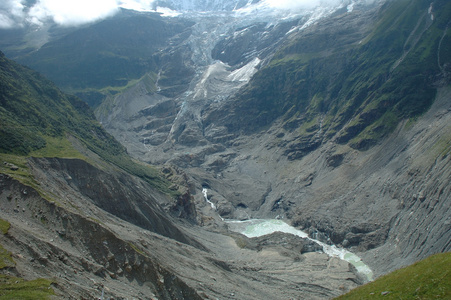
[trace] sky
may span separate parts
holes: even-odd
[[[62,26],[75,26],[103,19],[116,13],[121,8],[133,9],[141,11],[146,10],[151,10],[154,0],[36,0],[34,5],[30,8],[25,6],[26,0],[0,0],[0,28],[11,28],[23,26],[25,24],[31,24],[40,25],[50,20]],[[311,9],[318,6],[329,5],[337,5],[344,1],[350,2],[352,0],[262,0],[261,4],[274,9],[282,9],[286,10],[299,9]]]
[[[51,20],[60,25],[65,26],[75,26],[99,20],[115,14],[121,7],[136,10],[150,10],[154,0],[37,0],[34,6],[30,8],[25,6],[25,0],[1,0],[0,5],[0,28],[11,28],[20,26],[26,23],[40,25],[46,21]]]

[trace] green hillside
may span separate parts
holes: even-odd
[[[414,118],[427,110],[435,97],[437,81],[449,85],[449,77],[444,69],[451,61],[451,29],[448,22],[451,18],[451,2],[443,0],[435,1],[431,16],[428,12],[430,1],[418,0],[401,0],[386,2],[368,29],[365,29],[366,23],[359,26],[350,23],[346,15],[339,16],[328,25],[332,31],[322,31],[316,28],[314,32],[301,33],[277,53],[269,64],[254,76],[249,85],[236,97],[237,111],[254,111],[243,118],[229,123],[232,130],[244,128],[251,131],[269,124],[277,118],[283,117],[286,130],[298,132],[300,142],[317,136],[317,129],[321,128],[321,140],[336,137],[339,143],[348,143],[354,148],[365,149],[371,146],[396,127],[399,122],[404,119]]]
[[[357,288],[346,294],[337,298],[337,300],[368,299],[451,299],[451,253],[436,254],[415,264],[408,267],[395,271],[380,278],[373,282]]]
[[[0,153],[22,156],[73,157],[84,158],[84,155],[77,150],[69,140],[74,139],[79,141],[83,146],[96,154],[104,160],[144,179],[157,188],[165,192],[170,193],[168,188],[169,184],[159,176],[158,171],[148,166],[136,163],[128,155],[125,148],[121,145],[101,127],[88,105],[75,97],[64,94],[51,82],[38,73],[20,65],[6,58],[2,52],[0,55]]]

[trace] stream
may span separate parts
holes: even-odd
[[[337,257],[353,265],[359,273],[365,276],[368,281],[373,281],[373,272],[357,255],[343,248],[340,248],[334,245],[330,245],[315,239],[309,237],[307,233],[293,227],[282,220],[274,219],[251,219],[242,221],[234,220],[225,220],[220,216],[222,220],[228,224],[230,230],[234,232],[240,233],[250,238],[258,237],[270,234],[276,232],[281,232],[295,235],[302,238],[306,238],[322,246],[323,252],[330,256]],[[206,202],[210,205],[213,210],[216,210],[216,205],[208,199],[208,189],[204,187],[202,193]]]

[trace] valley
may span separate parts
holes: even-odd
[[[287,9],[270,1],[170,1],[154,1],[152,9],[140,11],[121,8],[114,16],[78,27],[49,26],[22,28],[23,33],[13,37],[9,30],[0,30],[2,56],[1,117],[0,218],[11,226],[0,238],[0,244],[11,254],[14,264],[1,270],[3,275],[27,279],[49,278],[56,299],[332,299],[383,275],[433,255],[451,251],[451,51],[451,4],[444,0],[330,1]],[[40,72],[59,86],[8,60],[6,56]],[[46,43],[30,49],[30,38],[47,37]]]

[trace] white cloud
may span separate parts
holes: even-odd
[[[155,0],[37,0],[35,4],[31,7],[25,7],[26,0],[0,0],[0,28],[8,28],[20,26],[26,23],[41,25],[50,19],[61,26],[74,26],[99,20],[114,14],[121,8],[125,8],[140,11],[148,11],[154,9],[154,5]],[[359,0],[263,0],[256,4],[242,10],[249,11],[262,9],[266,9],[274,11],[294,11],[311,10],[320,7],[335,7],[341,5],[346,5]],[[164,15],[175,15],[174,12],[168,13],[168,9],[159,8],[159,11],[167,13]],[[373,2],[378,0],[361,0],[358,2]]]
[[[120,1],[119,2],[119,6],[123,8],[139,11],[148,11],[153,9],[153,4],[154,0],[122,0]]]
[[[23,0],[3,0],[0,3],[0,28],[8,28],[15,27],[17,23],[21,21],[24,17],[24,5],[22,4]]]
[[[40,25],[46,21],[51,20],[60,25],[65,26],[74,26],[99,20],[114,14],[121,8],[132,9],[142,11],[151,10],[154,0],[38,0],[33,6],[28,8],[24,6],[25,0],[0,0],[0,28],[9,28],[23,25],[25,22]]]
[[[104,18],[113,14],[118,10],[117,0],[68,0],[64,1],[58,0],[39,0],[30,10],[28,14],[28,19],[33,23],[39,23],[49,19],[60,25],[67,26],[78,25],[98,20]]]
[[[0,28],[10,28],[14,26],[14,21],[12,20],[6,15],[2,12],[0,12]]]

